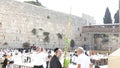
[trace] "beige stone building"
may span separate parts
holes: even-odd
[[[18,2],[13,0],[0,0],[0,46],[3,47],[22,47],[22,44],[25,42],[29,42],[31,45],[34,44],[44,47],[50,48],[56,46],[58,46],[59,44],[58,38],[56,34],[59,33],[62,35],[63,39],[60,40],[60,45],[59,47],[63,47],[65,44],[65,38],[67,30],[68,21],[70,21],[71,24],[70,31],[69,35],[70,39],[74,39],[76,46],[80,46],[83,45],[82,42],[82,37],[80,35],[82,31],[82,26],[83,26],[89,23],[89,20],[84,18],[85,17],[79,17],[72,15],[71,16],[68,14],[58,12],[44,8],[39,6],[35,6],[30,4]],[[50,42],[45,45],[44,44],[43,40],[44,38],[43,33],[45,32],[49,32]],[[34,30],[32,29],[36,29],[37,33],[37,35],[32,35],[34,34],[30,31]],[[6,43],[8,44],[4,46],[4,43]],[[94,19],[91,21],[94,21],[95,23]]]

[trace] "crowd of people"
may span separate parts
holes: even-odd
[[[64,54],[62,49],[58,48],[52,49],[54,50],[50,49],[46,49],[39,47],[33,46],[30,48],[24,48],[8,49],[1,49],[0,51],[0,55],[2,68],[15,68],[14,65],[18,64],[31,63],[31,66],[34,68],[63,68],[64,64],[63,65],[64,58]],[[85,53],[84,49],[81,47],[77,47],[79,48],[75,49],[74,53],[70,53],[70,51],[67,56],[67,58],[68,56],[70,60],[70,64],[72,64],[76,66],[76,68],[93,68],[92,63],[91,64],[90,58],[87,53]],[[69,66],[67,67],[69,68]]]

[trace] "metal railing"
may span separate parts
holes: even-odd
[[[14,68],[32,68],[34,67],[22,65],[18,65],[14,64],[14,66],[13,64]]]

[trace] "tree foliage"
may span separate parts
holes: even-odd
[[[115,13],[114,18],[114,23],[119,23],[119,10]]]
[[[27,3],[38,6],[45,7],[37,0],[35,1],[25,1],[23,2]]]
[[[111,14],[108,7],[107,7],[105,12],[104,19],[103,17],[104,24],[112,24],[112,21]]]

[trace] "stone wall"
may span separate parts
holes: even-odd
[[[30,42],[32,46],[32,44],[41,45],[43,48],[44,46],[43,38],[44,40],[43,32],[48,32],[50,33],[49,37],[50,37],[49,47],[53,47],[54,45],[58,45],[58,39],[56,34],[59,33],[61,33],[63,35],[63,39],[60,42],[60,47],[63,47],[65,44],[65,36],[67,31],[67,27],[69,19],[70,18],[71,25],[70,30],[70,38],[75,40],[77,46],[82,45],[80,42],[80,36],[79,36],[82,31],[82,26],[86,24],[87,22],[86,23],[85,19],[72,15],[62,13],[50,10],[37,6],[32,5],[25,3],[18,2],[11,0],[1,0],[0,3],[0,45],[4,47],[21,47],[21,45],[25,42]],[[35,28],[37,31],[37,36],[32,34],[31,30]],[[8,44],[7,46],[3,46],[4,42],[8,42]],[[48,47],[48,42],[47,45],[44,47]]]

